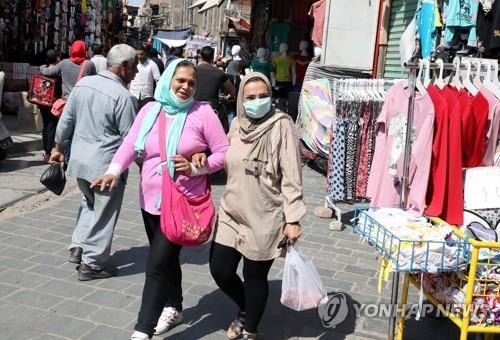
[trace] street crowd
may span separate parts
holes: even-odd
[[[53,116],[49,107],[41,112],[44,119],[43,141],[45,162],[66,164],[68,176],[76,177],[82,198],[69,250],[69,261],[78,265],[77,279],[83,281],[111,278],[118,270],[109,265],[113,235],[123,200],[129,166],[138,166],[140,170],[140,206],[149,245],[142,300],[132,340],[149,339],[154,335],[163,334],[183,321],[182,269],[178,258],[184,246],[198,246],[207,241],[211,242],[209,263],[211,274],[219,288],[238,306],[239,311],[227,331],[227,339],[259,339],[258,328],[268,297],[268,274],[275,258],[283,255],[287,245],[295,243],[301,235],[300,221],[306,211],[303,199],[301,160],[298,141],[293,122],[289,116],[272,105],[272,89],[269,79],[263,73],[253,72],[243,75],[223,71],[214,63],[214,50],[207,46],[200,50],[196,65],[184,58],[182,49],[173,49],[165,61],[160,59],[155,51],[144,46],[114,45],[104,57],[101,46],[92,46],[93,57],[89,60],[86,43],[76,40],[71,47],[69,59],[60,60],[52,50],[47,53],[47,65],[41,67],[41,75],[61,78],[63,109],[60,119]],[[227,183],[217,213],[211,197],[210,175],[224,169],[227,175]],[[227,130],[217,113],[221,111],[219,94],[221,89],[234,103],[236,115]],[[238,264],[243,260],[243,280],[237,273]]]

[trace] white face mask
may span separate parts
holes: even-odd
[[[265,98],[260,98],[248,101],[243,103],[244,108],[246,113],[248,117],[255,119],[258,119],[263,117],[270,111],[271,107],[271,97],[267,97]]]

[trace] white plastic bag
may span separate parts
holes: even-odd
[[[301,252],[297,245],[293,245],[288,247],[284,268],[282,284],[281,303],[286,306],[296,311],[301,311],[316,308],[321,304],[326,302],[328,298],[322,283],[318,272],[315,266],[310,259]]]

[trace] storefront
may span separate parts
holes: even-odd
[[[38,66],[44,63],[46,51],[50,49],[60,52],[62,59],[66,57],[72,42],[76,40],[84,40],[89,48],[95,43],[103,45],[106,50],[110,49],[114,44],[127,41],[125,33],[127,16],[123,14],[123,3],[119,0],[84,0],[76,2],[68,0],[61,0],[51,1],[42,0],[38,1],[0,1],[0,69],[6,74],[3,92],[3,112],[9,111],[14,112],[30,111],[32,115],[36,112],[34,107],[26,101],[26,91],[33,76],[38,73]]]

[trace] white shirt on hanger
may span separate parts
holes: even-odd
[[[154,96],[154,91],[155,83],[159,80],[161,75],[159,71],[158,67],[154,62],[149,59],[147,59],[145,63],[141,63],[137,64],[138,72],[135,77],[132,81],[130,85],[130,91],[138,100]]]

